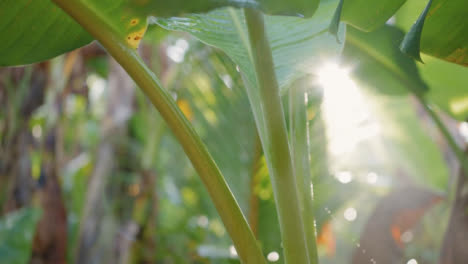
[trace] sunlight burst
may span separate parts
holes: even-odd
[[[368,108],[364,101],[360,92],[354,81],[350,77],[350,70],[342,67],[335,63],[326,63],[318,72],[318,83],[323,88],[324,94],[323,106],[324,118],[327,128],[327,134],[329,141],[329,147],[331,154],[336,155],[346,154],[353,150],[359,142],[375,135],[379,133],[378,123],[368,122],[370,118],[370,113]]]

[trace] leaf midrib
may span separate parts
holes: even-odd
[[[239,35],[240,39],[242,43],[246,49],[249,57],[250,63],[253,64],[253,57],[252,52],[250,48],[249,39],[246,28],[242,25],[241,18],[236,11],[232,8],[228,8],[227,10],[233,21],[234,25],[235,28]]]

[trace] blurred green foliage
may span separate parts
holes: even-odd
[[[7,214],[0,219],[0,263],[23,264],[29,263],[31,254],[32,244],[37,222],[38,222],[41,216],[41,210],[37,208],[24,208],[17,211]]]

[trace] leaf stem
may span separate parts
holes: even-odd
[[[170,94],[162,88],[157,78],[144,63],[135,50],[130,47],[118,33],[90,8],[80,0],[53,0],[56,4],[72,17],[103,45],[106,49],[127,72],[143,91],[160,113],[185,151],[206,187],[228,232],[232,239],[239,257],[243,263],[251,264],[266,263],[265,259],[236,201],[217,166],[200,138],[178,107]]]
[[[290,128],[291,146],[298,193],[299,195],[302,216],[306,238],[307,246],[310,262],[312,264],[318,264],[318,255],[316,241],[316,234],[315,217],[313,207],[312,176],[311,178],[309,139],[309,123],[307,119],[307,87],[310,87],[311,82],[309,78],[302,78],[294,83],[289,89]]]
[[[257,75],[257,80],[259,89],[261,109],[262,109],[265,128],[264,134],[260,133],[262,144],[267,161],[274,193],[282,238],[282,242],[284,251],[285,263],[292,264],[307,264],[309,261],[302,219],[299,204],[298,194],[289,146],[284,114],[275,73],[271,49],[266,35],[263,15],[258,11],[251,9],[245,9],[245,16],[248,28],[251,52]]]

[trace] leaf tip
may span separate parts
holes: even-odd
[[[333,16],[330,24],[328,29],[329,33],[335,36],[338,43],[341,44],[341,41],[340,41],[338,36],[339,26],[341,18],[342,8],[343,10],[343,4],[344,0],[340,0]]]
[[[400,50],[405,54],[418,61],[424,63],[421,58],[420,53],[421,38],[424,24],[427,15],[432,3],[432,0],[429,1],[426,7],[410,30],[405,36],[400,46]]]

